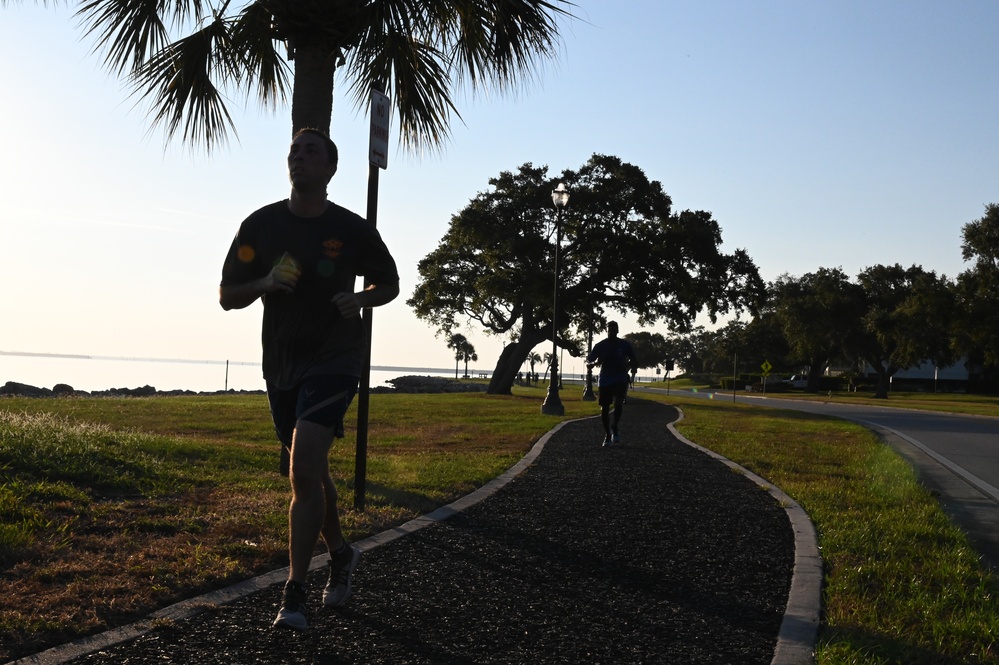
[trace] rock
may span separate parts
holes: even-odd
[[[156,388],[147,385],[142,387],[133,389],[125,388],[113,388],[109,391],[112,395],[125,396],[152,396],[157,394]]]
[[[486,386],[476,383],[466,383],[443,377],[408,375],[386,381],[394,386],[395,392],[410,393],[445,393],[468,392],[485,392]]]
[[[0,395],[22,396],[29,397],[47,397],[52,396],[53,391],[45,388],[41,388],[25,384],[9,381],[2,387],[0,387]]]

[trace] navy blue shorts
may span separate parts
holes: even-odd
[[[295,428],[298,421],[303,420],[334,429],[335,437],[342,438],[344,434],[344,416],[358,388],[359,378],[346,375],[318,375],[303,379],[292,389],[284,390],[276,388],[268,382],[267,387],[267,394],[274,426],[281,444],[290,449]]]
[[[627,381],[598,387],[598,404],[601,406],[609,406],[615,403],[623,402],[627,395],[629,385]]]

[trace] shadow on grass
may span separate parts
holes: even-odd
[[[413,510],[418,514],[429,512],[454,499],[443,501],[431,497],[424,493],[405,490],[368,481],[365,486],[365,504],[405,506]],[[352,478],[348,483],[349,489],[356,491]]]
[[[976,654],[970,654],[966,657],[949,656],[932,649],[899,639],[854,628],[830,628],[826,627],[819,639],[818,652],[828,657],[834,656],[833,662],[862,662],[858,659],[873,659],[877,662],[894,663],[903,663],[907,665],[963,665],[969,662],[992,662],[986,657],[981,660],[976,658]]]

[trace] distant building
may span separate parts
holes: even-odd
[[[934,363],[928,360],[913,367],[897,371],[891,378],[893,386],[903,382],[909,386],[946,389],[963,391],[969,387],[969,383],[977,378],[980,373],[980,368],[970,367],[966,357],[962,357],[958,362],[944,367],[936,367]],[[876,379],[876,374],[872,366],[865,364],[864,369],[864,377],[871,380]]]

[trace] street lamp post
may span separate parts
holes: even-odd
[[[592,350],[593,328],[593,293],[594,285],[593,283],[596,270],[594,266],[590,266],[589,271],[590,280],[589,297],[588,343],[587,346],[587,359]],[[593,374],[591,364],[587,363],[586,382],[585,388],[582,397],[582,401],[595,401],[596,397],[593,390]]]
[[[565,411],[559,395],[558,364],[557,354],[559,263],[559,255],[562,233],[562,211],[569,199],[569,193],[562,182],[552,191],[552,200],[557,212],[556,221],[556,239],[554,261],[554,282],[552,336],[553,347],[551,361],[551,375],[547,394],[541,408],[542,414],[563,416]]]

